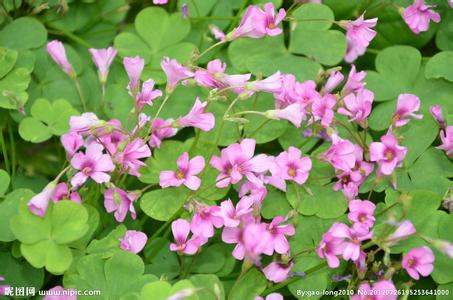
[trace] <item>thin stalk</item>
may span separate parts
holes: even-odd
[[[59,31],[70,39],[83,46],[87,48],[93,48],[93,46],[89,43],[84,40],[71,32],[64,30],[60,28],[49,23],[47,23],[46,26],[55,30]]]
[[[265,116],[265,113],[264,112],[256,111],[240,111],[242,112],[238,112],[231,115],[230,117],[240,116],[241,115],[252,114],[256,115]]]
[[[73,80],[78,94],[84,111],[86,112],[87,110],[87,108],[84,96],[83,95],[79,81],[77,77],[74,77]]]
[[[3,134],[3,130],[4,129],[0,130],[0,142],[2,150],[4,161],[5,166],[5,170],[10,174],[11,174],[10,169],[10,167],[8,155],[5,140]]]
[[[346,129],[351,136],[362,148],[366,148],[366,145],[363,145],[362,141],[347,125],[342,122],[338,120],[334,121],[339,125]]]
[[[9,123],[8,126],[8,130],[10,143],[11,157],[11,179],[13,180],[15,176],[16,166],[16,150],[14,136],[12,128],[12,123]]]
[[[212,50],[216,48],[216,47],[221,45],[225,43],[225,41],[220,41],[212,45],[201,53],[198,57],[198,59],[199,59],[207,53]]]

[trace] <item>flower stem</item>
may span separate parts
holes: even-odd
[[[220,41],[212,45],[201,53],[198,57],[198,59],[199,59],[206,54],[217,47],[218,46],[219,46],[225,43],[225,41]]]
[[[77,77],[74,77],[73,79],[77,92],[79,96],[82,107],[85,113],[87,110],[87,108],[84,96],[83,95],[79,81]]]
[[[8,154],[5,141],[3,134],[3,128],[1,128],[0,133],[0,142],[2,150],[4,161],[5,166],[5,170],[11,174],[10,169]]]

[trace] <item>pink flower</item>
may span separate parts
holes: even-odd
[[[272,294],[268,294],[265,298],[258,296],[255,297],[254,300],[284,300],[283,296],[281,294],[277,293],[270,293]]]
[[[366,76],[366,72],[364,71],[357,72],[356,69],[355,65],[352,64],[351,67],[350,73],[349,73],[347,81],[344,86],[341,93],[342,95],[346,95],[352,92],[356,92],[362,89],[363,89],[366,84],[364,81],[363,83],[363,81]]]
[[[357,261],[360,255],[360,251],[361,241],[369,239],[372,237],[372,232],[368,232],[358,231],[353,228],[349,228],[347,225],[340,223],[335,223],[337,224],[331,231],[332,236],[335,238],[343,238],[344,242],[342,254],[344,260],[348,260]]]
[[[168,0],[153,0],[153,4],[158,5],[163,5],[168,3]]]
[[[274,164],[270,164],[270,170],[273,177],[277,177],[283,180],[290,180],[296,182],[297,184],[301,184],[305,183],[308,178],[310,169],[312,168],[312,163],[309,157],[302,157],[302,153],[300,149],[290,146],[288,150],[279,154],[274,160]],[[283,181],[281,186],[285,187],[286,185]]]
[[[259,183],[260,182],[255,173],[263,173],[268,170],[267,162],[268,160],[266,155],[261,154],[254,157],[254,153],[256,141],[252,139],[245,139],[239,144],[232,144],[221,151],[221,157],[213,156],[210,162],[210,165],[221,172],[218,176],[216,182],[216,186],[220,188],[227,187],[230,183],[235,184],[241,180],[244,176],[251,182]]]
[[[275,262],[271,262],[270,264],[266,266],[263,270],[263,272],[266,278],[270,281],[277,283],[285,281],[289,276],[289,274],[294,264],[293,262],[288,263],[286,264]]]
[[[419,280],[420,275],[424,277],[428,276],[432,273],[433,269],[433,264],[435,259],[434,255],[432,251],[429,247],[423,246],[422,247],[414,248],[409,251],[402,259],[401,265],[414,280]]]
[[[279,119],[277,120],[283,119],[287,120],[292,123],[295,127],[299,128],[301,125],[302,120],[306,117],[303,113],[302,107],[299,103],[289,104],[286,108],[282,109],[274,110],[269,110],[265,112],[265,114],[268,118],[275,119]]]
[[[81,199],[79,194],[76,191],[70,192],[66,183],[62,182],[57,185],[56,186],[51,198],[54,203],[57,203],[58,201],[65,200],[69,199],[70,200],[77,203],[81,203]]]
[[[265,21],[262,25],[264,25],[264,28],[260,29],[261,30],[265,32],[267,36],[275,36],[280,34],[284,31],[282,29],[278,27],[278,24],[284,19],[286,15],[286,12],[282,7],[278,12],[276,16],[273,2],[269,2],[264,5]]]
[[[200,178],[196,176],[198,174],[204,169],[205,165],[205,159],[201,156],[196,156],[189,161],[189,156],[188,152],[185,152],[178,158],[177,163],[178,171],[160,171],[160,187],[165,188],[171,186],[179,186],[183,184],[188,188],[192,190],[197,190],[200,186],[201,182]]]
[[[431,20],[436,23],[439,23],[441,19],[440,15],[438,13],[431,9],[432,5],[426,5],[424,0],[415,0],[413,4],[406,8],[403,13],[403,18],[406,23],[413,32],[417,34],[421,32],[427,31],[429,28],[429,24]]]
[[[334,184],[334,190],[337,191],[341,189],[345,197],[350,200],[355,198],[358,194],[360,185],[364,182],[367,176],[372,172],[374,168],[373,164],[363,161],[361,156],[356,159],[356,164],[354,168],[349,170],[344,171],[336,176],[339,180]]]
[[[343,81],[344,77],[344,75],[339,71],[335,71],[331,73],[325,84],[323,89],[324,93],[330,93]]]
[[[127,144],[123,151],[115,155],[116,160],[121,164],[123,172],[127,172],[131,175],[140,176],[138,171],[139,167],[145,165],[145,163],[139,160],[151,156],[151,151],[142,139],[137,138],[128,144]]]
[[[332,233],[337,231],[337,227],[346,226],[346,225],[339,223],[334,223],[328,231],[324,234],[316,251],[319,257],[326,259],[329,267],[332,268],[336,268],[339,266],[340,262],[337,256],[343,253],[345,246],[344,239],[342,238],[335,237]]]
[[[273,249],[276,253],[283,254],[288,253],[290,249],[289,243],[286,236],[293,236],[295,233],[294,225],[290,224],[282,225],[286,220],[284,217],[276,216],[267,227],[268,232],[271,234]]]
[[[378,175],[391,175],[396,167],[401,166],[401,162],[405,157],[407,152],[407,148],[399,145],[397,140],[390,130],[387,134],[381,137],[381,142],[374,142],[370,144],[370,161],[377,162],[378,166]]]
[[[337,101],[335,96],[331,94],[326,94],[323,98],[320,97],[315,99],[312,104],[312,112],[314,121],[321,121],[321,125],[326,128],[330,126],[332,122],[334,117],[334,113],[333,109],[335,106]]]
[[[55,189],[56,185],[57,184],[53,181],[48,184],[47,185],[42,191],[31,198],[28,203],[27,206],[30,212],[35,215],[40,217],[44,217],[46,213],[50,199]]]
[[[138,57],[125,57],[123,60],[123,64],[126,70],[127,74],[129,78],[128,90],[131,96],[137,95],[140,85],[140,79],[144,66],[145,61],[141,58],[137,56]]]
[[[345,56],[345,61],[349,63],[353,62],[359,56],[364,54],[372,39],[376,36],[376,31],[372,30],[376,25],[378,19],[376,18],[371,19],[367,20],[364,19],[364,14],[362,14],[357,20],[353,21],[345,21],[346,37],[348,45],[348,49]]]
[[[105,124],[105,121],[99,120],[95,113],[87,112],[85,113],[84,113],[80,116],[71,116],[69,120],[70,130],[77,133],[82,133],[82,134],[86,133],[92,129],[95,128],[99,127]]]
[[[52,58],[60,67],[65,73],[71,77],[75,77],[76,75],[75,71],[70,63],[67,58],[65,49],[63,45],[60,41],[54,40],[47,44],[47,50],[49,54]]]
[[[119,148],[124,146],[127,143],[129,136],[123,133],[123,129],[121,127],[121,122],[115,119],[111,119],[113,120],[108,121],[104,128],[99,129],[97,132],[98,139],[94,139],[94,142],[102,144],[106,148],[108,152],[112,154],[116,154]]]
[[[266,224],[259,224],[249,223],[243,229],[232,227],[225,227],[222,233],[222,239],[225,243],[230,244],[236,243],[237,244],[233,251],[233,255],[236,259],[241,260],[246,259],[255,262],[258,260],[261,254],[271,255],[273,251],[271,244],[272,237],[266,229]]]
[[[410,236],[416,233],[416,230],[412,223],[408,220],[404,220],[392,234],[388,236],[387,241],[389,245],[393,245],[397,241],[406,239]]]
[[[343,99],[345,106],[338,109],[338,113],[351,117],[350,122],[357,121],[362,127],[366,127],[368,117],[371,111],[374,98],[374,93],[366,89],[361,89],[355,94],[351,93],[344,97]]]
[[[95,182],[99,183],[110,182],[110,175],[106,173],[113,171],[115,167],[109,155],[103,153],[103,147],[98,144],[90,144],[86,149],[85,153],[78,152],[73,156],[71,160],[71,164],[74,169],[79,170],[79,172],[75,174],[71,180],[72,186],[77,187],[82,185],[89,178],[93,179]]]
[[[361,283],[356,294],[351,297],[351,300],[397,300],[397,291],[393,283],[389,280],[382,280],[373,284],[372,288],[369,283],[365,282]]]
[[[189,240],[187,241],[188,236],[190,231],[190,224],[185,220],[180,218],[172,222],[172,230],[174,238],[176,243],[170,243],[170,250],[179,252],[181,254],[186,254],[191,255],[195,254],[202,245],[207,241],[205,238],[194,236]]]
[[[133,204],[139,196],[136,192],[126,192],[119,188],[110,188],[105,191],[104,196],[104,206],[107,212],[110,213],[114,212],[115,219],[119,222],[123,222],[125,219],[128,211],[130,211],[132,219],[136,219],[136,212]]]
[[[435,120],[438,124],[441,129],[442,127],[442,129],[446,127],[446,121],[442,111],[442,108],[438,105],[432,105],[434,106],[430,106],[430,112]]]
[[[82,136],[80,135],[76,132],[71,131],[61,136],[60,140],[69,158],[71,158],[80,148],[83,144],[84,142]]]
[[[277,92],[281,89],[282,85],[281,75],[280,71],[277,71],[277,72],[270,76],[262,80],[258,80],[251,82],[246,83],[243,87],[247,90],[244,92],[248,95],[252,95],[256,92]]]
[[[351,200],[349,203],[349,208],[348,219],[354,222],[353,228],[357,231],[368,232],[370,228],[374,225],[375,218],[374,213],[376,206],[375,204],[367,200]]]
[[[143,110],[144,106],[147,105],[152,106],[153,102],[153,100],[157,98],[162,96],[162,92],[159,90],[154,90],[154,86],[155,84],[154,80],[150,79],[144,82],[143,82],[141,91],[137,94],[136,99],[136,106],[139,111]]]
[[[216,212],[216,215],[222,218],[224,226],[229,227],[236,227],[240,224],[242,219],[246,216],[250,215],[253,211],[252,207],[253,199],[244,197],[237,203],[236,208],[230,199],[226,200],[221,203],[220,210]]]
[[[199,69],[194,73],[194,80],[201,86],[222,89],[226,87],[238,87],[231,90],[234,92],[240,92],[244,89],[240,88],[251,78],[251,74],[245,74],[231,75],[225,74],[226,64],[219,59],[211,60],[207,65],[207,70]]]
[[[453,8],[453,0],[448,0],[448,3],[451,8]]]
[[[326,152],[322,154],[322,158],[328,162],[336,169],[347,171],[355,167],[356,161],[356,147],[349,140],[345,140],[341,138],[334,134],[332,137],[333,144]]]
[[[46,296],[42,299],[45,300],[77,300],[77,292],[76,290],[71,288],[67,289],[65,289],[61,286],[56,286],[51,289],[47,291],[46,292]]]
[[[211,32],[215,38],[216,39],[220,41],[224,41],[226,37],[224,32],[218,27],[210,23],[209,28]]]
[[[194,76],[194,74],[187,68],[183,66],[175,59],[171,59],[165,56],[161,62],[161,67],[165,73],[167,77],[167,83],[166,90],[168,94],[172,93],[179,81]]]
[[[106,82],[109,71],[110,66],[113,61],[113,60],[117,54],[117,50],[112,47],[108,47],[110,48],[102,49],[96,49],[90,48],[89,50],[92,56],[92,59],[98,69],[98,72],[101,83],[105,84]]]
[[[201,236],[205,238],[211,238],[214,234],[214,227],[219,228],[223,225],[223,219],[219,215],[220,208],[216,206],[212,206],[208,207],[200,207],[194,215],[191,222],[191,230],[195,236]]]
[[[264,11],[258,7],[254,5],[250,5],[247,10],[240,22],[239,26],[234,29],[231,33],[227,35],[227,39],[230,40],[235,39],[240,37],[261,38],[267,35],[272,36],[278,35],[282,33],[282,29],[278,28],[277,25],[283,20],[286,15],[285,9],[280,9],[276,17],[275,15],[273,3],[267,3],[264,7]]]
[[[436,148],[444,150],[449,157],[453,157],[453,126],[448,126],[445,130],[440,132],[440,136],[442,143],[443,144],[437,147]]]
[[[148,239],[145,233],[138,231],[133,230],[129,230],[125,233],[124,237],[120,239],[120,248],[126,251],[137,254],[138,253],[144,248]]]
[[[213,113],[205,112],[205,109],[209,102],[201,102],[199,98],[197,97],[195,102],[191,110],[187,115],[176,120],[177,123],[183,127],[193,127],[198,128],[204,131],[210,131],[215,125],[215,118]]]
[[[152,133],[150,137],[149,144],[152,148],[160,148],[160,146],[162,142],[165,138],[169,138],[175,136],[178,130],[174,128],[173,129],[171,125],[173,120],[169,119],[170,120],[162,120],[164,119],[156,118],[152,124]]]
[[[401,127],[408,123],[410,120],[405,117],[410,117],[418,119],[422,119],[424,115],[413,114],[418,111],[420,107],[420,99],[416,96],[412,94],[400,94],[398,98],[397,107],[397,111],[393,117],[393,122],[396,127]]]

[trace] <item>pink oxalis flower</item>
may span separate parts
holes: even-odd
[[[173,235],[175,239],[175,243],[170,243],[170,250],[175,251],[181,254],[185,254],[192,255],[196,253],[201,246],[206,242],[205,238],[194,236],[189,240],[187,240],[188,236],[190,232],[190,223],[183,219],[179,219],[172,222],[172,229]]]
[[[120,238],[120,248],[126,251],[137,254],[138,253],[144,248],[148,239],[145,233],[138,231],[133,230],[129,230],[125,233],[124,237]]]
[[[161,67],[166,74],[167,80],[166,90],[168,94],[172,93],[176,87],[176,86],[181,80],[189,78],[194,76],[194,73],[190,71],[187,67],[182,66],[176,59],[171,59],[165,56],[161,62]]]
[[[138,93],[140,86],[140,79],[144,66],[144,59],[143,59],[139,57],[125,57],[123,60],[123,64],[126,70],[127,74],[129,78],[128,90],[130,94],[130,95],[134,96]]]
[[[47,44],[47,50],[49,54],[52,58],[66,74],[70,76],[71,78],[76,76],[76,74],[74,69],[71,64],[68,60],[65,49],[63,45],[60,41],[54,40]]]
[[[420,99],[416,95],[410,94],[400,94],[398,98],[397,106],[397,110],[393,117],[392,121],[396,127],[401,127],[405,125],[410,121],[407,117],[410,117],[418,119],[422,119],[424,115],[415,114],[420,108]]]
[[[390,130],[387,134],[381,137],[381,142],[374,142],[370,144],[370,161],[377,162],[378,166],[378,175],[390,175],[393,173],[394,169],[402,165],[401,161],[405,158],[407,152],[407,148],[399,145],[397,140]]]
[[[429,247],[423,246],[422,247],[414,248],[409,251],[402,259],[401,265],[414,280],[419,280],[420,275],[424,277],[428,276],[432,273],[433,269],[433,264],[435,259],[434,255],[432,251]]]
[[[376,31],[372,29],[376,26],[378,18],[376,18],[365,20],[363,13],[357,20],[353,21],[343,21],[346,32],[346,37],[348,45],[347,51],[345,55],[345,61],[349,63],[353,62],[359,56],[363,55],[370,43],[376,35]]]
[[[437,23],[439,23],[441,19],[440,15],[438,13],[431,9],[433,6],[425,4],[424,0],[415,0],[413,4],[406,8],[403,13],[403,18],[406,23],[413,32],[417,34],[428,30],[430,21]]]
[[[375,283],[371,286],[368,282],[362,282],[358,288],[359,292],[351,297],[351,300],[397,300],[397,291],[393,283],[389,280],[381,280]]]
[[[200,178],[196,176],[204,169],[205,165],[205,159],[201,156],[196,156],[189,160],[189,155],[187,151],[178,158],[177,163],[178,171],[160,171],[160,187],[165,188],[171,186],[179,186],[183,184],[188,188],[192,190],[197,190],[200,186],[201,182]]]
[[[443,150],[444,150],[449,157],[453,157],[453,126],[448,126],[444,131],[443,129],[440,133],[440,137],[442,142],[442,144],[436,148]]]
[[[94,62],[98,69],[98,73],[101,83],[105,84],[107,80],[107,78],[109,71],[110,65],[112,64],[113,60],[117,54],[117,50],[113,47],[109,47],[105,49],[98,49],[90,48],[89,50],[91,54],[93,62]]]
[[[204,112],[209,102],[201,102],[199,98],[197,97],[195,102],[191,110],[187,115],[177,119],[176,123],[182,127],[193,127],[198,128],[204,131],[210,131],[215,125],[215,119],[214,114],[209,112]]]
[[[107,212],[110,213],[114,212],[115,219],[119,222],[123,222],[125,219],[129,210],[132,218],[136,220],[136,212],[134,206],[134,202],[139,198],[139,194],[132,192],[127,192],[119,188],[110,188],[105,191],[104,196],[104,206]]]

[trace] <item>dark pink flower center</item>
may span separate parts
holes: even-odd
[[[385,151],[384,155],[387,160],[393,160],[395,156],[394,152],[391,150],[389,149]]]

